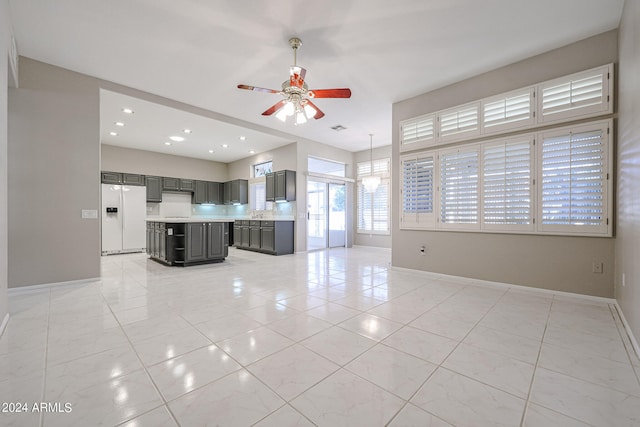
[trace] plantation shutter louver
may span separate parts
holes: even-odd
[[[414,227],[432,227],[435,225],[434,206],[434,157],[432,154],[419,157],[414,157],[403,159],[401,164],[402,174],[402,211],[401,218],[403,226]]]
[[[543,230],[560,230],[570,232],[587,232],[588,228],[595,232],[607,232],[607,205],[605,197],[607,186],[607,171],[606,128],[596,128],[592,130],[580,130],[545,137],[542,142],[541,163],[542,172],[541,193],[541,218]]]
[[[494,98],[483,101],[483,114],[482,119],[483,131],[486,133],[494,133],[533,124],[534,117],[533,110],[533,89],[529,89],[498,98]]]
[[[521,140],[512,140],[494,144],[487,144],[483,149],[483,224],[486,229],[508,229],[528,231],[533,230],[532,215],[532,140],[530,138]]]
[[[540,121],[545,123],[574,117],[612,112],[609,97],[609,78],[611,71],[611,67],[607,66],[548,82],[541,85],[540,110]]]
[[[376,190],[373,194],[366,191],[365,187],[360,183],[358,187],[358,232],[374,232],[388,234],[390,229],[389,212],[389,180],[384,178],[378,186]]]
[[[450,141],[472,136],[479,133],[479,125],[478,121],[479,111],[479,103],[459,107],[454,110],[448,110],[441,113],[439,119],[439,136],[441,141]]]
[[[400,150],[412,150],[434,144],[435,133],[434,130],[435,115],[429,115],[411,119],[401,123],[401,133]]]
[[[440,220],[441,226],[448,226],[452,228],[475,228],[473,224],[479,225],[479,216],[478,212],[479,206],[479,159],[478,148],[446,152],[440,154]]]

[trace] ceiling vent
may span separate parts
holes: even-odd
[[[330,128],[333,130],[337,132],[343,131],[343,130],[347,129],[347,128],[343,126],[338,124]]]

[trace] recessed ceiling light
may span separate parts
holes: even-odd
[[[193,133],[192,132],[192,130],[190,129],[184,129],[183,132],[187,134]]]
[[[250,150],[249,153],[251,154],[255,154],[255,151],[254,150]]]
[[[128,108],[124,107],[126,108],[122,108],[122,112],[126,114],[132,114],[135,112],[132,109]]]
[[[228,144],[223,144],[222,147],[224,148],[228,148]]]
[[[117,126],[122,127],[126,125],[122,122],[115,122],[114,124]]]
[[[247,139],[246,138],[245,136],[240,136],[239,139],[243,141]]]
[[[172,145],[172,143],[167,141],[168,142],[163,143],[168,146]]]
[[[175,142],[181,142],[185,140],[185,138],[180,136],[171,136],[168,138]]]
[[[214,150],[209,150],[209,153],[214,153]]]
[[[117,132],[111,131],[113,132],[109,132],[109,135],[113,136],[117,136],[118,134]]]

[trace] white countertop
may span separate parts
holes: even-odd
[[[238,220],[267,221],[294,221],[294,218],[217,218],[195,217],[185,218],[187,217],[149,217],[144,220],[151,222],[179,223],[215,222],[234,222]]]

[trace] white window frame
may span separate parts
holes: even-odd
[[[436,144],[436,114],[428,114],[400,122],[400,152],[426,148]],[[414,137],[408,137],[412,132]]]
[[[400,157],[400,170],[399,174],[401,183],[404,183],[405,177],[405,170],[404,166],[405,162],[429,161],[430,158],[432,162],[431,202],[432,206],[431,212],[417,212],[413,213],[404,211],[404,197],[406,190],[402,184],[400,187],[400,195],[399,210],[400,228],[405,229],[434,229],[436,225],[437,209],[437,191],[436,187],[437,177],[437,151],[434,150],[415,154],[404,155]]]
[[[498,232],[535,232],[535,218],[536,194],[534,182],[536,174],[536,169],[535,138],[534,134],[525,134],[521,135],[489,141],[481,145],[481,162],[482,168],[481,173],[482,177],[481,181],[482,207],[481,205],[482,223],[482,227],[483,231]],[[485,172],[487,164],[485,155],[488,149],[504,146],[514,144],[528,144],[529,152],[529,173],[528,182],[529,186],[528,193],[529,201],[528,212],[528,224],[492,224],[486,222],[486,214],[487,200],[486,193],[487,176]]]
[[[482,135],[492,135],[507,131],[529,128],[535,124],[536,109],[535,94],[535,86],[520,89],[481,100],[481,110],[480,114],[482,126]],[[489,125],[486,121],[486,112],[489,105],[501,102],[505,104],[505,115],[506,113],[506,104],[511,100],[526,96],[527,94],[529,98],[528,103],[529,109],[527,117],[518,119],[506,119],[499,123]]]
[[[538,97],[538,104],[537,108],[538,114],[538,123],[543,124],[562,122],[579,118],[586,118],[613,113],[613,63],[603,66],[540,83],[537,87]],[[590,105],[570,107],[558,112],[545,113],[543,109],[544,104],[548,96],[545,95],[545,91],[565,84],[569,85],[591,77],[599,77],[602,88],[602,94],[600,103],[595,103]]]
[[[452,149],[439,150],[437,157],[438,161],[437,168],[438,172],[437,189],[437,199],[438,228],[442,229],[457,230],[480,230],[481,226],[481,217],[482,195],[481,190],[482,186],[481,179],[481,172],[482,168],[480,146],[479,144],[466,144]],[[466,222],[445,222],[443,216],[443,209],[444,205],[443,201],[445,190],[443,180],[443,158],[447,156],[454,156],[468,153],[475,154],[476,160],[476,222],[472,223]]]
[[[613,188],[612,177],[613,163],[613,123],[612,118],[531,133],[467,144],[451,149],[436,149],[400,156],[400,200],[399,207],[400,229],[409,229],[479,232],[521,234],[552,235],[565,235],[600,237],[612,237]],[[544,225],[541,220],[542,216],[542,141],[549,136],[562,135],[569,132],[580,133],[602,129],[603,141],[603,174],[604,178],[603,193],[603,222],[600,226],[578,225]],[[524,140],[533,141],[531,158],[531,204],[530,213],[533,217],[531,224],[484,224],[484,166],[482,154],[486,148],[511,141],[522,141]],[[458,150],[479,150],[480,155],[478,159],[479,177],[478,212],[479,224],[444,224],[440,221],[441,207],[441,193],[440,160],[442,155]],[[433,156],[433,213],[429,215],[407,214],[404,210],[404,162]]]
[[[371,161],[360,162],[356,164],[357,184],[357,207],[356,211],[357,219],[356,233],[363,234],[390,235],[391,225],[391,212],[390,208],[391,202],[391,183],[390,179],[391,171],[391,158],[382,158]],[[361,195],[363,191],[366,191],[363,186],[362,179],[367,176],[371,176],[371,163],[373,163],[373,175],[381,178],[379,186],[387,186],[386,215],[386,230],[377,230],[360,228],[362,210],[364,209],[361,205]],[[371,202],[375,203],[375,195]]]
[[[569,126],[538,133],[537,161],[539,165],[538,187],[537,189],[539,202],[537,212],[538,222],[537,231],[542,234],[555,234],[589,236],[612,236],[612,223],[611,219],[613,210],[612,202],[613,185],[611,177],[613,168],[613,151],[612,134],[613,124],[612,120],[605,120],[573,126]],[[598,225],[577,225],[543,224],[543,176],[542,172],[543,164],[543,141],[547,138],[569,134],[584,133],[598,130],[602,132],[603,149],[602,158],[603,171],[602,192],[602,223]]]
[[[458,106],[445,110],[439,111],[437,114],[437,135],[440,143],[445,143],[454,142],[466,139],[471,139],[475,137],[480,136],[481,132],[480,107],[480,101],[478,101]],[[475,127],[460,129],[458,126],[458,130],[450,132],[443,131],[443,122],[449,117],[458,116],[461,114],[467,115],[469,117],[475,117]],[[459,126],[459,116],[457,119]]]

